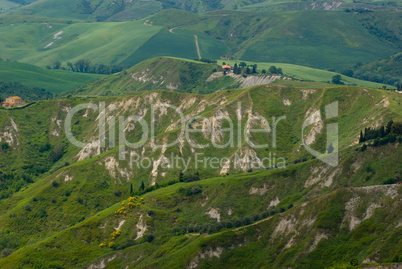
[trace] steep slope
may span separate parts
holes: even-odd
[[[389,120],[401,121],[402,117],[397,93],[354,87],[340,87],[324,89],[302,89],[277,85],[219,92],[208,95],[196,95],[162,91],[150,92],[124,97],[81,98],[41,102],[25,109],[0,112],[0,171],[1,187],[0,220],[1,248],[8,256],[0,260],[1,268],[93,267],[99,266],[144,268],[155,267],[208,267],[212,261],[217,266],[243,267],[246,263],[256,267],[274,265],[281,268],[292,266],[310,268],[317,265],[330,266],[335,262],[347,263],[355,257],[360,262],[368,258],[374,262],[398,262],[400,225],[401,219],[396,210],[400,205],[400,186],[379,186],[400,181],[400,137],[387,144],[364,148],[357,146],[361,129],[386,125]],[[313,157],[302,145],[303,140],[316,151],[327,152],[327,124],[339,124],[339,166],[333,167]],[[77,140],[88,142],[83,149],[77,148],[68,141],[64,126],[67,113],[79,104],[82,108],[72,119],[72,133]],[[124,122],[117,127],[117,122],[134,116],[144,119],[155,133],[148,133],[134,122]],[[136,148],[120,145],[121,133],[113,134],[115,128],[126,131],[127,142],[137,143]],[[134,207],[126,201],[132,191],[144,198],[144,204],[139,197]],[[272,137],[274,125],[271,119],[286,116],[277,126],[276,146]],[[233,146],[218,147],[230,141],[229,119],[234,123]],[[196,162],[196,157],[225,160],[219,164]],[[339,116],[331,118],[335,110],[328,110],[327,105],[339,101]],[[212,236],[193,234],[196,224],[198,232],[211,232]],[[172,156],[187,162],[188,166],[178,165]],[[182,138],[179,132],[192,129],[188,137]],[[103,242],[117,244],[111,248],[98,246]],[[269,143],[262,148],[252,147],[250,141],[255,144]],[[100,111],[93,111],[89,105],[101,105]],[[306,121],[311,123],[302,135],[303,126]],[[270,159],[270,163],[259,165],[264,158]],[[263,116],[270,123],[254,119]],[[253,129],[264,129],[265,133],[255,133]],[[337,253],[334,257],[326,258],[327,253]],[[179,110],[186,120],[181,124]],[[121,234],[109,235],[121,228]],[[203,144],[210,144],[208,148],[198,148]],[[97,124],[104,116],[105,124]],[[177,143],[172,146],[167,145],[177,139]],[[354,246],[361,251],[351,249],[348,245]],[[205,131],[209,121],[211,128]]]
[[[9,206],[2,205],[0,211],[0,223],[7,229],[10,239],[25,242],[30,238],[30,243],[0,261],[1,268],[14,268],[20,266],[27,268],[42,267],[95,268],[102,266],[117,268],[170,268],[174,267],[197,268],[221,268],[250,266],[257,269],[263,266],[281,268],[296,267],[300,268],[327,267],[336,264],[347,264],[355,258],[360,263],[385,263],[400,262],[400,250],[401,217],[397,214],[401,201],[401,187],[396,185],[381,185],[384,176],[401,173],[398,163],[402,148],[397,143],[358,153],[353,149],[342,153],[340,165],[336,168],[328,167],[317,160],[293,166],[284,171],[268,171],[222,178],[213,178],[191,183],[181,183],[151,192],[143,196],[143,201],[123,214],[114,213],[127,204],[128,193],[124,191],[122,199],[113,195],[107,179],[98,177],[88,180],[83,177],[73,177],[59,181],[58,177],[67,178],[65,170],[40,182],[8,201]],[[368,180],[364,180],[367,166],[379,174]],[[98,246],[104,242],[114,242],[117,247],[110,248]],[[115,202],[120,199],[125,202],[107,206],[106,201]],[[283,213],[277,213],[281,207],[292,208]],[[122,233],[111,238],[110,234],[120,229]],[[96,196],[87,192],[97,186]],[[195,188],[201,191],[190,194],[185,193]],[[92,167],[96,168],[98,160],[92,160]],[[151,233],[156,240],[147,240]],[[382,157],[373,156],[382,156],[387,158],[385,167]],[[32,211],[25,213],[28,204]],[[36,199],[20,199],[24,196]],[[57,181],[57,186],[50,180]],[[35,222],[39,218],[43,221]]]
[[[378,127],[386,124],[390,119],[399,120],[401,116],[397,98],[399,94],[378,90],[368,90],[355,87],[343,87],[324,89],[312,89],[277,86],[260,86],[243,90],[222,91],[209,95],[191,95],[165,91],[149,92],[127,97],[79,98],[72,100],[42,102],[22,110],[0,112],[0,142],[6,142],[8,146],[1,151],[1,167],[8,181],[14,183],[2,190],[2,198],[6,197],[37,177],[77,162],[91,159],[101,154],[105,154],[99,167],[102,172],[116,178],[117,182],[129,182],[134,178],[139,178],[132,183],[137,190],[143,180],[146,186],[164,183],[177,178],[182,169],[194,174],[198,171],[205,177],[235,172],[247,171],[254,166],[257,170],[311,158],[313,156],[301,145],[305,139],[308,146],[317,151],[326,152],[328,146],[326,142],[327,130],[324,126],[334,120],[325,118],[325,106],[339,100],[339,149],[345,149],[358,143],[360,131],[367,127]],[[100,105],[105,101],[105,130],[106,138],[104,147],[100,142],[100,112],[89,109],[80,110],[72,120],[72,131],[77,140],[86,142],[84,148],[77,148],[69,142],[64,128],[67,112],[78,104],[93,104]],[[125,119],[136,116],[147,121],[148,132],[136,122],[123,123],[127,140],[139,143],[138,147],[122,149],[122,132],[115,133],[114,139],[110,132],[122,117]],[[195,152],[202,158],[218,158],[223,160],[219,164],[209,168],[209,161],[202,165],[196,165]],[[172,163],[175,156],[186,161],[186,166],[180,163],[170,168],[166,167],[166,162]],[[86,167],[77,177],[93,177],[85,173],[94,169]],[[125,153],[126,160],[119,163],[119,149]],[[146,166],[139,165],[138,158],[146,157]],[[264,133],[251,132],[250,129],[265,129]],[[266,163],[271,156],[272,161],[275,153],[277,162]],[[307,120],[311,122],[302,133],[303,125]],[[259,116],[265,117],[266,121],[252,120]],[[187,140],[182,137],[184,131],[190,136]],[[227,129],[231,123],[234,128],[230,133]],[[156,122],[151,133],[151,125],[152,119]],[[253,144],[266,146],[254,149]],[[172,142],[177,142],[172,146],[167,145]],[[229,147],[221,147],[229,142]],[[198,148],[204,144],[209,147]],[[276,136],[272,135],[276,127]],[[277,121],[282,116],[287,118]]]

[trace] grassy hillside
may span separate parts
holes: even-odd
[[[264,68],[267,72],[271,66],[275,66],[278,68],[282,68],[284,74],[298,79],[320,82],[328,83],[332,81],[332,77],[340,74],[331,71],[316,69],[304,66],[282,63],[272,63],[246,61],[247,65],[252,65],[257,64],[257,71],[261,72]],[[377,83],[358,79],[342,75],[342,81],[347,85],[356,85],[366,87],[381,88],[384,84]],[[224,62],[229,65],[234,66],[235,63],[239,64],[243,60],[218,60],[218,64],[222,64]]]
[[[51,99],[54,97],[54,94],[47,91],[43,89],[34,87],[35,88],[31,88],[17,82],[1,82],[0,80],[0,100],[6,100],[6,98],[13,96],[17,96],[22,98],[22,99],[26,101],[26,100],[31,101]]]
[[[212,64],[207,64],[202,62],[176,58],[164,57],[162,58],[153,58],[140,63],[125,71],[88,84],[81,87],[72,92],[75,95],[88,96],[97,96],[101,95],[105,96],[126,95],[147,90],[168,90],[193,93],[210,93],[231,85],[235,83],[235,79],[221,76],[210,82],[206,81],[219,66]]]
[[[344,70],[343,73],[346,74],[351,75],[354,77],[371,81],[380,82],[387,84],[393,85],[397,86],[399,84],[400,89],[402,86],[402,53],[398,53],[385,59],[370,63],[367,64],[359,63]]]
[[[318,10],[264,12],[238,12],[232,11],[214,12],[197,15],[187,11],[165,10],[143,20],[120,22],[99,22],[85,23],[79,20],[68,21],[60,18],[48,18],[40,22],[33,19],[46,17],[3,15],[0,33],[8,38],[0,41],[0,57],[4,59],[16,60],[41,66],[45,66],[57,60],[65,63],[89,58],[94,64],[121,64],[132,66],[151,57],[165,56],[180,57],[190,59],[198,58],[195,42],[195,34],[198,39],[201,57],[212,59],[224,56],[258,62],[276,62],[289,63],[323,69],[341,70],[360,61],[371,62],[390,56],[398,51],[399,37],[388,38],[397,33],[398,17],[396,13],[387,17],[385,12],[373,12],[372,18],[360,17],[353,12],[330,11]],[[41,1],[32,6],[47,2]]]
[[[396,47],[385,42],[372,35],[350,14],[342,12],[314,10],[287,12],[249,13],[238,13],[194,24],[183,28],[202,31],[219,40],[223,40],[231,49],[230,56],[250,61],[269,62],[282,62],[302,65],[324,69],[329,68],[338,69],[343,66],[361,61],[373,61],[390,55],[396,51]]]
[[[103,264],[116,268],[146,268],[153,267],[164,268],[196,266],[200,268],[219,268],[251,266],[255,268],[263,266],[282,268],[293,266],[300,268],[325,267],[349,263],[356,258],[359,264],[399,263],[401,229],[398,225],[402,219],[396,213],[400,207],[401,187],[394,185],[382,185],[382,177],[371,178],[368,182],[364,179],[367,167],[379,174],[386,168],[390,175],[401,172],[397,170],[398,155],[402,152],[393,150],[394,145],[388,145],[371,152],[356,153],[353,149],[342,154],[342,164],[337,170],[326,167],[317,161],[295,166],[280,172],[267,171],[223,178],[211,178],[191,183],[180,183],[143,195],[143,202],[121,214],[114,213],[128,203],[128,193],[124,190],[121,198],[111,194],[116,182],[94,171],[90,174],[92,181],[77,175],[72,171],[99,167],[94,159],[83,167],[77,166],[61,171],[56,175],[42,180],[8,201],[15,206],[7,208],[2,206],[0,220],[7,234],[4,241],[15,248],[20,241],[23,246],[28,239],[30,243],[0,261],[2,268],[27,267],[72,267],[81,268]],[[374,157],[380,155],[388,157],[387,166],[381,166],[381,160]],[[121,234],[112,239],[111,233],[121,228]],[[100,247],[101,243],[109,244],[114,241],[115,247]],[[96,196],[86,194],[96,185]],[[196,188],[201,191],[189,195],[185,192]],[[212,218],[207,215],[211,208],[217,212]],[[75,175],[71,181],[64,181],[65,175]],[[35,218],[43,221],[34,225]],[[19,200],[24,196],[36,198]],[[278,201],[278,205],[272,205],[272,201]]]
[[[1,251],[8,256],[0,260],[0,268],[46,268],[50,267],[81,268],[104,263],[113,268],[127,267],[142,268],[208,267],[243,267],[246,263],[255,267],[274,266],[278,268],[295,267],[299,268],[328,267],[339,263],[346,264],[355,258],[361,263],[385,263],[400,262],[400,217],[397,213],[400,206],[401,189],[398,185],[382,186],[386,182],[400,182],[400,137],[385,145],[369,146],[363,150],[358,144],[359,132],[366,127],[386,125],[389,120],[402,121],[402,116],[397,93],[356,87],[340,87],[319,89],[278,86],[260,86],[242,90],[222,91],[208,95],[196,95],[162,91],[119,97],[78,98],[66,100],[43,101],[24,109],[9,111],[0,110],[0,139],[9,146],[0,148],[1,190],[0,215]],[[105,102],[106,133],[116,127],[111,120],[136,115],[151,123],[151,105],[165,103],[181,108],[186,120],[185,128],[200,129],[206,119],[213,123],[210,132],[191,133],[191,140],[197,144],[216,142],[223,145],[230,135],[223,129],[229,126],[219,117],[225,115],[233,120],[235,127],[244,126],[240,133],[235,131],[235,147],[198,149],[186,139],[171,147],[166,144],[178,138],[181,128],[176,109],[158,108],[155,114],[155,143],[162,146],[155,149],[149,136],[138,149],[126,149],[127,156],[141,156],[153,158],[148,168],[139,168],[128,159],[118,160],[119,148],[110,145],[113,138],[107,134],[105,148],[100,148],[97,140],[99,112],[83,109],[73,119],[73,134],[79,141],[91,142],[82,150],[71,145],[67,140],[63,125],[67,113],[74,105]],[[162,160],[174,155],[188,159],[196,153],[209,157],[227,157],[232,163],[240,162],[241,168],[196,168],[194,158],[189,169],[183,173],[183,181],[197,181],[178,183],[181,167],[163,167]],[[340,166],[331,167],[316,159],[301,146],[302,140],[309,138],[314,149],[325,153],[326,124],[339,123]],[[264,127],[262,123],[247,123],[248,119],[259,114],[269,120],[274,116],[287,115],[278,125],[277,147],[271,147],[272,138],[262,133],[251,133],[246,130]],[[250,168],[250,162],[267,156],[271,153],[286,160],[286,169]],[[127,139],[131,142],[141,141],[143,130],[127,123]],[[335,119],[325,119],[326,105],[339,101],[339,116]],[[303,123],[312,113],[322,119],[306,129],[303,138],[301,132]],[[131,185],[138,198],[138,205],[128,208]],[[247,138],[256,143],[269,142],[268,148],[254,149],[246,143]],[[137,192],[143,182],[149,188],[142,192]],[[127,213],[114,213],[124,206]],[[98,246],[115,242],[112,248]],[[121,228],[121,235],[110,235]],[[241,158],[236,162],[235,153]]]
[[[6,0],[1,0],[0,3],[0,13],[6,12],[7,10],[19,7],[19,5],[17,3]]]
[[[0,81],[7,82],[19,82],[27,86],[45,89],[55,94],[59,94],[68,91],[70,91],[82,85],[102,77],[102,75],[86,74],[75,73],[61,70],[48,70],[32,65],[15,62],[0,61]]]
[[[165,0],[153,1],[144,1],[136,0],[128,2],[123,1],[119,2],[114,2],[110,0],[102,1],[95,1],[73,0],[72,1],[62,0],[57,1],[51,0],[42,0],[12,12],[11,14],[27,14],[33,16],[70,19],[101,21],[121,21],[137,19],[141,19],[164,9],[180,9],[190,11],[196,13],[201,13],[214,10],[228,9],[230,10],[237,9],[243,6],[251,4],[256,2],[250,0],[242,1],[238,0],[224,1],[212,1],[206,0],[196,1],[192,0],[170,1]],[[256,1],[263,2],[261,0]]]
[[[150,26],[141,21],[132,21],[117,23],[80,23],[68,24],[52,23],[46,24],[40,23],[4,25],[0,26],[0,33],[9,37],[0,41],[0,47],[5,48],[0,51],[0,58],[13,60],[43,66],[50,65],[59,60],[65,67],[67,62],[74,63],[81,59],[89,59],[95,64],[122,64],[131,66],[151,57],[160,56],[172,56],[193,59],[198,58],[195,42],[194,32],[184,31],[179,31],[172,33],[159,26]],[[227,48],[223,43],[200,34],[199,39],[200,50],[203,58],[216,58],[227,53]]]

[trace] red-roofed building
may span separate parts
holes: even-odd
[[[223,64],[222,69],[228,73],[232,70],[231,66],[229,65],[224,65]]]
[[[26,103],[22,101],[22,99],[20,97],[16,96],[12,97],[7,98],[5,102],[3,102],[2,106],[5,107],[17,107],[24,106]]]

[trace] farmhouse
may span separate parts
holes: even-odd
[[[223,64],[222,69],[228,73],[230,72],[232,68],[231,67],[230,65],[224,65]]]
[[[21,97],[15,96],[13,97],[6,98],[6,101],[1,105],[4,107],[20,107],[25,105],[26,103],[22,101]]]

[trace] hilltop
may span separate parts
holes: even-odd
[[[26,267],[94,267],[101,266],[143,268],[201,267],[242,267],[246,264],[257,267],[274,265],[279,268],[295,267],[306,268],[347,264],[353,259],[368,264],[399,262],[401,223],[399,214],[401,187],[392,183],[400,181],[400,137],[378,141],[376,146],[359,144],[359,130],[387,125],[390,119],[401,122],[402,116],[397,93],[379,90],[345,86],[321,89],[304,88],[276,85],[265,85],[241,90],[223,91],[207,95],[197,95],[167,91],[152,91],[129,96],[102,97],[44,101],[22,110],[0,111],[0,137],[10,147],[1,150],[2,182],[13,182],[1,192],[0,216],[3,238],[0,246],[15,251],[0,261],[0,266],[5,268]],[[126,123],[127,137],[131,142],[144,141],[138,149],[112,147],[110,135],[106,135],[105,148],[99,146],[97,119],[103,112],[106,120],[105,134],[115,127],[112,119],[137,115],[148,122],[152,116],[152,107],[160,103],[155,114],[155,133],[143,141],[143,129],[137,124]],[[339,166],[332,167],[311,156],[302,145],[302,140],[307,140],[310,147],[321,152],[326,152],[326,124],[339,123]],[[224,166],[214,169],[197,168],[193,158],[189,167],[181,176],[182,167],[163,168],[162,163],[173,154],[186,159],[196,153],[208,157],[227,158],[233,163],[239,162],[237,168]],[[260,115],[267,119],[286,115],[286,119],[278,123],[277,147],[273,147],[271,138],[262,133],[251,133],[246,130],[267,127],[263,122],[247,120]],[[83,149],[74,147],[67,141],[63,126],[66,113],[79,104],[86,104],[73,119],[73,134],[79,140],[90,143]],[[224,115],[245,129],[235,133],[235,147],[198,149],[195,145],[210,143],[225,144],[229,136]],[[284,158],[287,168],[263,167],[250,169],[250,164],[271,155]],[[200,131],[191,135],[192,144],[187,138],[170,147],[166,144],[178,138],[183,127]],[[339,117],[327,120],[326,106],[334,101],[339,101]],[[151,159],[149,168],[137,168],[131,157],[140,156]],[[84,107],[105,102],[105,109],[97,113]],[[248,138],[255,143],[268,142],[268,146],[260,149],[252,148],[247,142]],[[133,208],[128,205],[131,188],[139,201]],[[303,123],[309,118],[314,119],[301,138]],[[200,130],[207,119],[211,124],[211,131],[207,133]],[[181,126],[178,110],[183,112],[186,122]],[[119,152],[126,155],[126,160],[119,160]],[[152,137],[160,147],[153,147]],[[144,191],[139,191],[143,181],[145,185]],[[164,108],[163,104],[170,104],[173,108]]]

